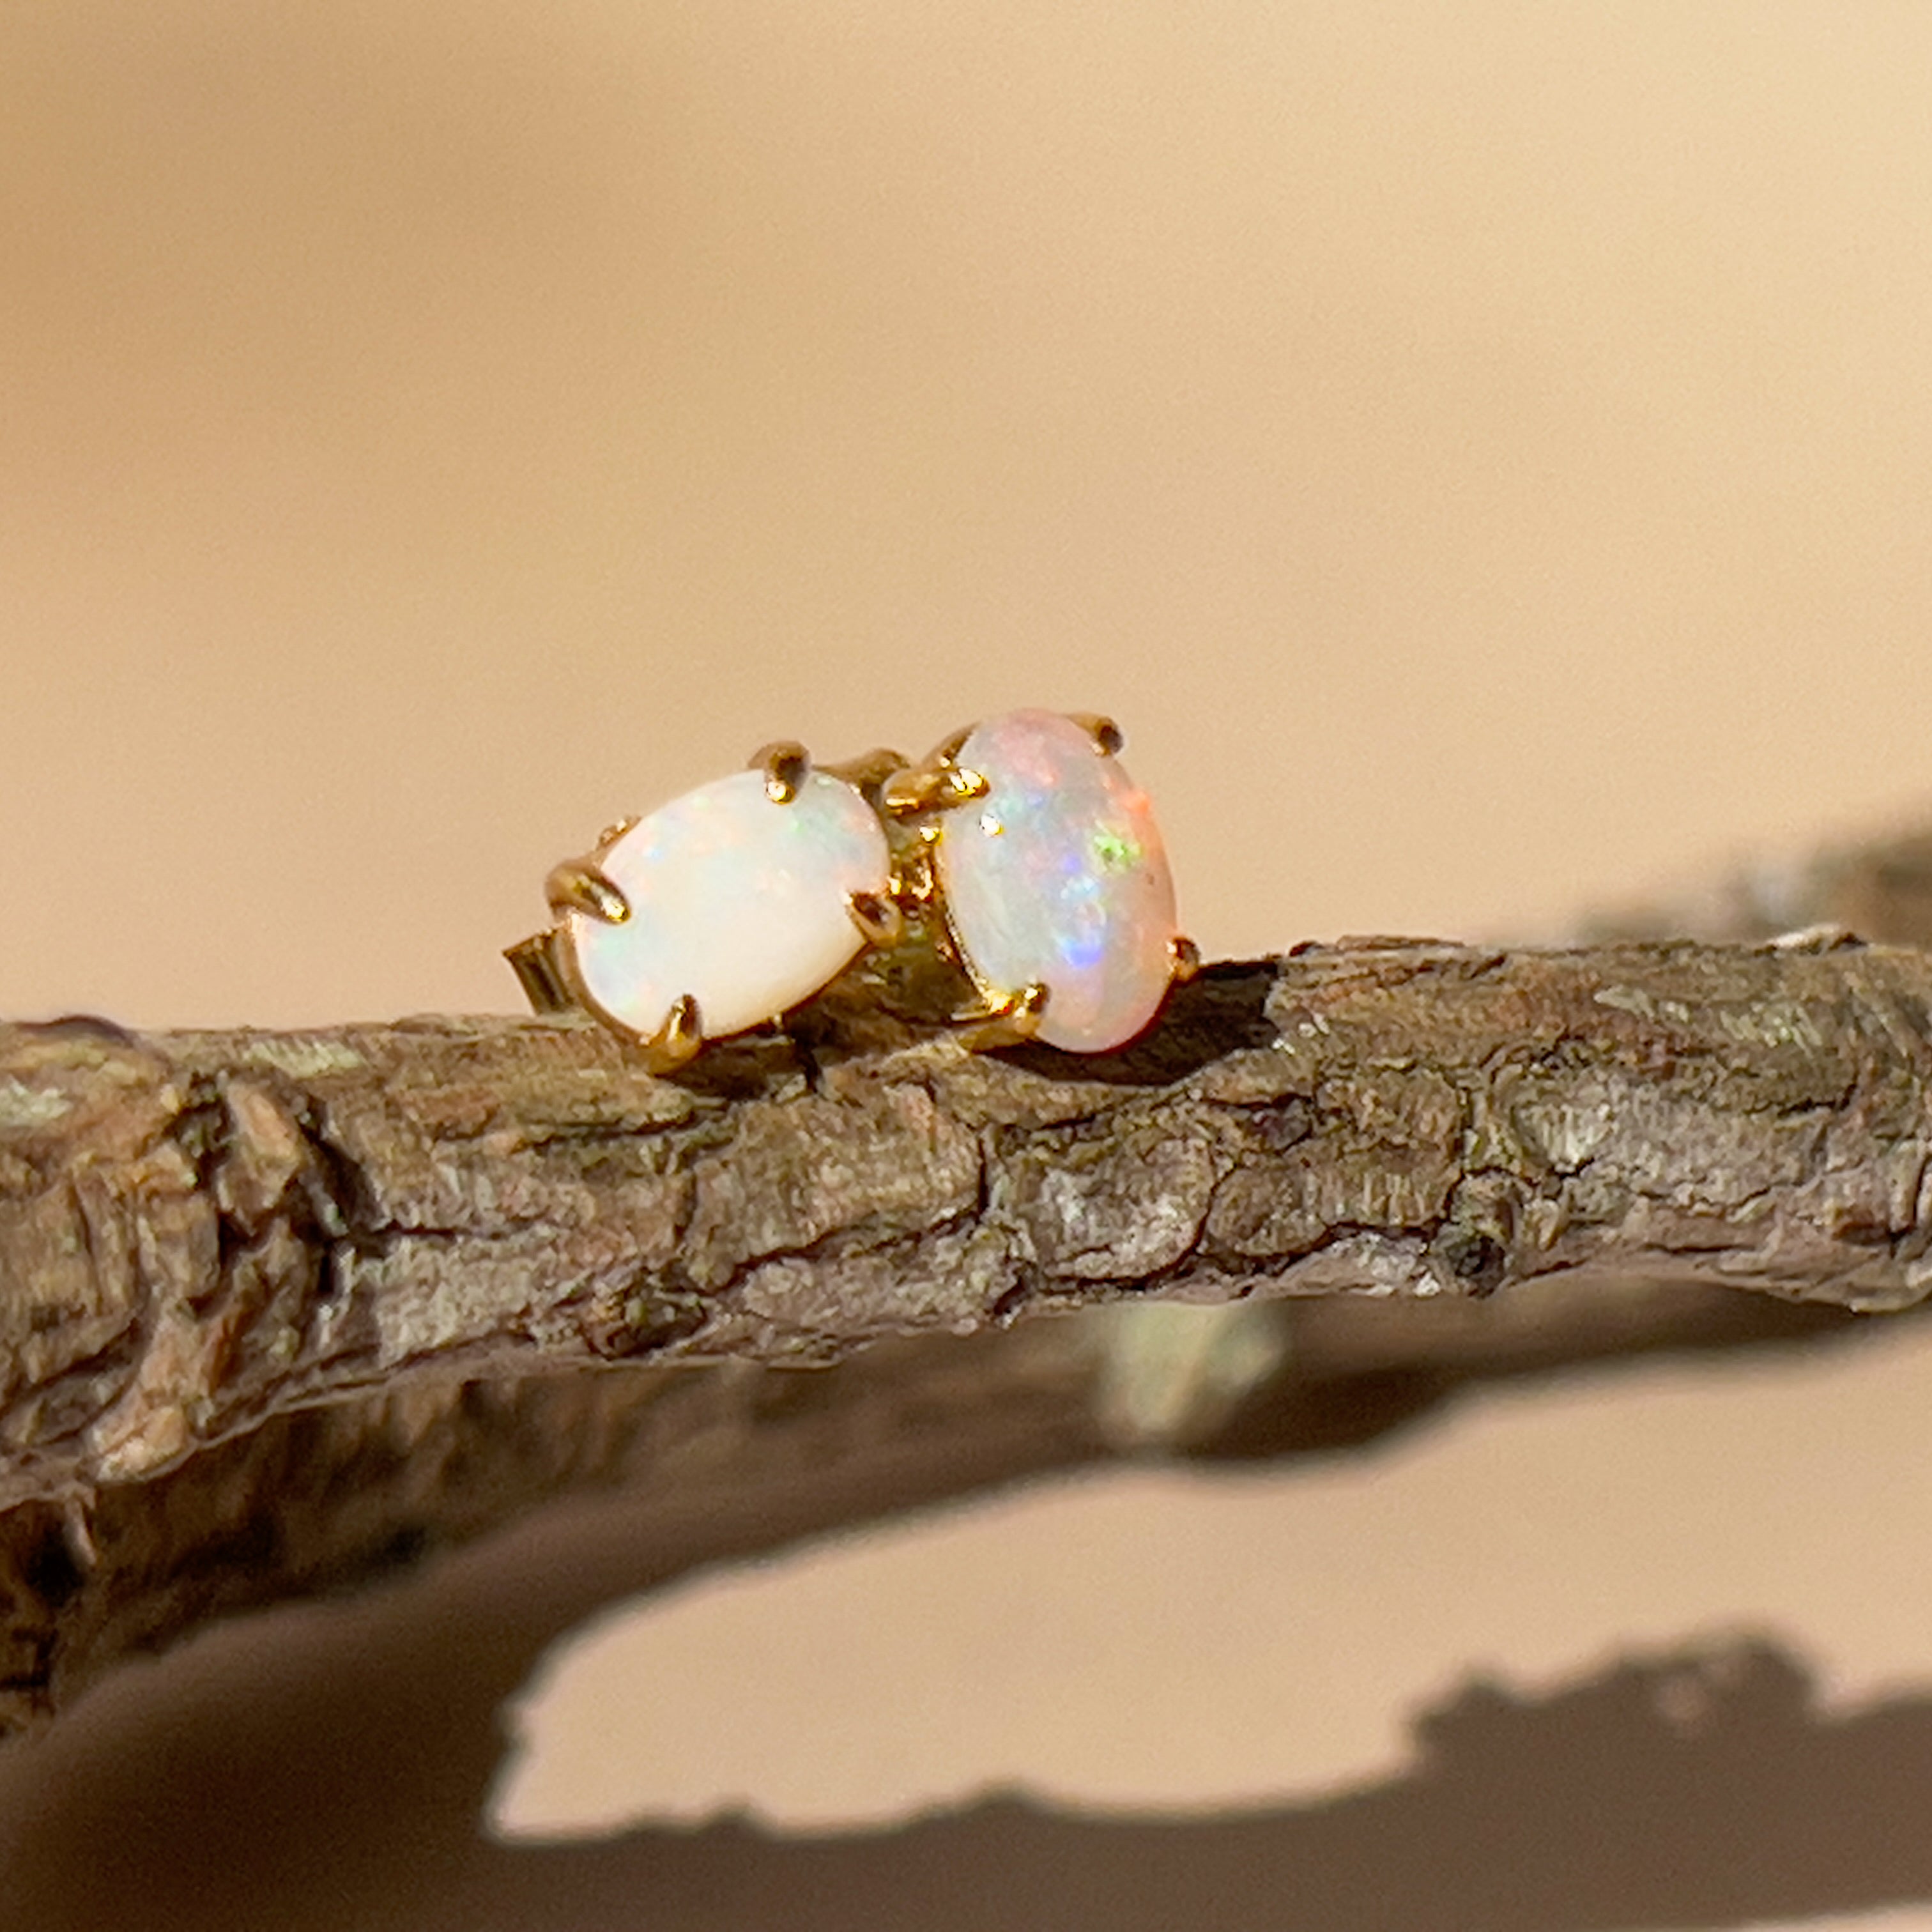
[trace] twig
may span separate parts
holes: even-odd
[[[1807,947],[1628,944],[1552,953],[1373,942],[1210,969],[1132,1052],[1097,1061],[1034,1052],[990,1058],[831,998],[787,1035],[714,1051],[676,1082],[653,1080],[588,1024],[442,1019],[311,1033],[130,1035],[93,1020],[0,1029],[0,1723],[25,1721],[130,1644],[160,1641],[218,1607],[310,1589],[490,1526],[561,1487],[641,1471],[703,1496],[748,1480],[781,1491],[809,1456],[818,1487],[781,1533],[1112,1449],[1172,1444],[1269,1450],[1364,1437],[1466,1378],[1642,1347],[1814,1331],[1856,1310],[1910,1307],[1932,1289],[1932,960],[1825,938]],[[1241,1300],[1243,1314],[1204,1330],[1148,1321],[1162,1302]],[[1029,1316],[1125,1303],[1141,1320],[1003,1330]],[[822,1376],[766,1376],[746,1365],[822,1365],[882,1338],[918,1336]],[[623,1373],[548,1381],[532,1372],[622,1363]]]

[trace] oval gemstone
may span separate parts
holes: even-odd
[[[572,911],[565,923],[582,994],[599,1012],[644,1036],[657,1033],[681,996],[694,996],[704,1035],[716,1038],[769,1020],[814,993],[852,960],[862,941],[846,906],[848,892],[888,891],[890,866],[884,832],[875,814],[853,787],[822,772],[808,772],[789,802],[770,797],[762,772],[753,770],[703,785],[652,812],[602,852],[597,862],[628,901],[631,916],[615,926]]]
[[[1086,729],[1060,714],[1026,710],[1000,716],[976,726],[957,753],[957,763],[988,781],[986,796],[944,813],[939,838],[938,866],[951,926],[971,973],[989,994],[1011,994],[1037,981],[1049,990],[1038,1037],[1067,1050],[1097,1052],[1123,1044],[1144,1029],[1159,1009],[1172,977],[1176,906],[1171,872],[1148,799],[1113,757],[1101,754]]]

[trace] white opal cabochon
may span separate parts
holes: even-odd
[[[888,892],[890,866],[885,833],[874,813],[852,786],[822,772],[808,772],[789,802],[772,800],[755,770],[712,782],[674,800],[640,820],[602,852],[597,862],[632,908],[628,920],[613,926],[573,911],[564,922],[580,991],[592,1008],[642,1036],[657,1033],[681,996],[695,998],[704,1035],[718,1037],[766,1022],[812,994],[851,961],[863,941],[846,904],[848,893]]]
[[[938,860],[950,923],[971,972],[988,992],[1006,995],[1043,982],[1050,992],[1038,1037],[1071,1052],[1101,1052],[1123,1044],[1145,1028],[1159,1009],[1172,979],[1177,912],[1172,878],[1148,800],[1114,758],[1100,754],[1088,730],[1062,714],[1023,710],[982,722],[965,738],[956,762],[986,778],[986,797],[946,812],[941,822]]]

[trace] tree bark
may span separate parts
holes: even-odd
[[[215,1610],[329,1586],[482,1530],[568,1486],[635,1474],[736,1502],[746,1547],[766,1536],[745,1486],[791,1492],[778,1534],[1098,1454],[1162,1448],[1262,1454],[1366,1438],[1469,1379],[1637,1349],[1792,1336],[1917,1305],[1932,1288],[1932,960],[1823,933],[1792,945],[1623,944],[1520,953],[1414,942],[1366,942],[1209,968],[1129,1052],[1090,1060],[1031,1049],[991,1057],[883,1014],[863,983],[836,991],[783,1034],[712,1048],[676,1081],[656,1080],[588,1023],[444,1018],[306,1033],[132,1035],[92,1019],[0,1030],[0,1725],[39,1716],[126,1648],[163,1642]],[[1190,1323],[1163,1304],[1232,1301],[1228,1319]],[[1112,1318],[1012,1328],[1028,1317],[1106,1305]],[[767,1373],[824,1365],[884,1342],[831,1376]]]

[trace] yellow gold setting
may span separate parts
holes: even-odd
[[[1102,756],[1116,757],[1125,747],[1124,734],[1114,719],[1106,715],[1094,713],[1071,713],[1067,715],[1093,739],[1096,752]]]
[[[904,934],[905,923],[903,911],[893,895],[861,892],[847,894],[846,904],[852,920],[868,946],[883,949],[898,944]]]
[[[658,1030],[638,1043],[654,1072],[669,1072],[688,1063],[705,1043],[698,1002],[688,993],[675,1001]]]
[[[991,741],[983,741],[969,757],[967,748],[986,727],[983,720],[960,728],[940,741],[922,760],[892,773],[883,786],[880,803],[886,814],[916,835],[916,842],[901,850],[896,889],[903,904],[923,919],[932,946],[962,968],[979,998],[953,1017],[974,1048],[1014,1045],[1038,1036],[1046,1018],[1052,975],[1017,986],[998,983],[982,968],[961,928],[961,916],[941,877],[941,844],[974,837],[968,824],[997,839],[1012,824],[992,778],[974,764]],[[1096,757],[1114,760],[1125,746],[1125,734],[1113,717],[1099,712],[1059,713],[1060,732],[1070,724],[1087,739]],[[1191,939],[1171,932],[1164,940],[1166,988],[1192,979],[1200,964],[1199,950]],[[1058,1030],[1076,1038],[1083,1022],[1069,1014]],[[1123,776],[1106,782],[1140,797]],[[982,807],[977,818],[968,819],[959,809],[970,804]],[[1148,997],[1163,982],[1157,962]],[[1107,1050],[1082,1044],[1072,1051]]]
[[[1037,1036],[1051,994],[1044,982],[1034,982],[1016,993],[989,1004],[986,1010],[962,1012],[956,1018],[967,1044],[976,1051],[990,1051],[1027,1043]]]
[[[999,725],[1033,730],[1036,742],[1058,744],[1060,764],[1002,802],[989,771],[1012,768],[994,753],[985,772],[963,760],[962,752],[981,724],[969,724],[948,735],[918,763],[909,763],[898,752],[882,746],[840,764],[814,765],[803,746],[793,740],[774,740],[752,755],[748,770],[760,774],[765,798],[787,808],[796,804],[806,786],[832,778],[859,795],[884,829],[889,862],[883,890],[850,890],[842,893],[841,911],[858,938],[857,959],[869,952],[894,955],[896,961],[855,982],[862,998],[880,998],[914,1024],[944,1024],[972,1051],[995,1050],[1037,1040],[1054,1008],[1051,981],[1042,976],[1016,986],[992,984],[977,965],[962,936],[939,864],[949,817],[973,806],[982,809],[961,823],[961,835],[976,842],[1009,823],[1020,827],[1013,837],[1039,836],[1040,818],[1012,818],[1011,814],[1044,811],[1057,828],[1070,821],[1082,842],[1095,842],[1083,864],[1101,865],[1109,826],[1120,820],[1085,818],[1084,802],[1092,785],[1100,784],[1106,797],[1141,796],[1122,773],[1085,779],[1067,764],[1070,723],[1084,735],[1096,758],[1115,760],[1124,746],[1124,734],[1111,716],[1095,713],[1040,714],[1012,713],[989,725],[976,756],[999,743]],[[687,992],[673,1000],[658,1024],[646,1030],[638,1007],[650,986],[676,983],[695,956],[685,952],[683,938],[665,938],[676,950],[646,969],[656,926],[644,929],[644,953],[624,951],[632,942],[598,941],[596,970],[608,989],[615,973],[628,990],[630,1018],[620,1018],[590,992],[578,954],[579,938],[588,946],[594,928],[623,926],[637,916],[623,890],[604,868],[606,855],[643,821],[628,815],[607,826],[590,852],[556,865],[545,879],[545,896],[554,924],[506,949],[505,953],[533,1011],[542,1016],[586,1012],[623,1040],[654,1072],[669,1073],[687,1065],[707,1042],[699,999]],[[1076,980],[1074,1006],[1060,1016],[1046,1037],[1078,1052],[1109,1050],[1100,1043],[1118,1035],[1091,1028],[1083,1039],[1082,1013],[1100,1010],[1079,1005],[1092,981]],[[1202,964],[1198,947],[1185,935],[1172,932],[1166,942],[1166,984],[1170,987],[1192,980]],[[708,958],[763,958],[761,952],[740,956],[734,927],[716,927]],[[794,986],[808,983],[811,961],[836,958],[813,940],[808,952],[792,950]],[[1158,837],[1149,820],[1146,841],[1150,858],[1129,856],[1119,864],[1159,866],[1159,878],[1167,878]],[[1125,956],[1142,958],[1136,1000],[1155,999],[1160,983],[1158,966],[1150,982],[1144,951]],[[725,1031],[738,1029],[735,1013],[750,1010],[746,992],[756,998],[758,980],[748,988],[741,984],[726,1003],[734,1016]],[[614,867],[656,904],[656,884],[644,888],[634,856]],[[790,873],[802,890],[818,892],[815,870]],[[796,917],[813,932],[821,914],[802,902]],[[695,933],[687,887],[686,923],[670,931]],[[1145,910],[1129,916],[1142,920],[1138,946],[1149,943]],[[632,978],[622,961],[638,960],[640,976]],[[1046,964],[1049,956],[1024,941],[1019,957],[1032,949]],[[692,976],[707,987],[713,982],[701,970]],[[1165,885],[1166,906],[1171,914],[1172,885]],[[1114,1012],[1122,1012],[1117,994],[1108,994]],[[810,839],[819,836],[815,820],[812,831],[796,835]],[[759,850],[765,835],[748,832]],[[902,1010],[896,1002],[913,998],[914,1006]],[[947,847],[947,866],[961,864]],[[1057,939],[1050,958],[1062,958]],[[787,850],[809,850],[789,843]],[[1143,848],[1128,844],[1130,856]],[[1128,1014],[1148,1010],[1138,1004]]]
[[[812,768],[810,758],[804,747],[794,741],[780,740],[766,745],[753,756],[748,768],[763,771],[767,796],[776,803],[792,803]]]
[[[630,908],[622,891],[604,874],[594,856],[564,861],[553,869],[546,880],[545,898],[553,913],[560,915],[574,910],[608,925],[624,924],[630,918]]]

